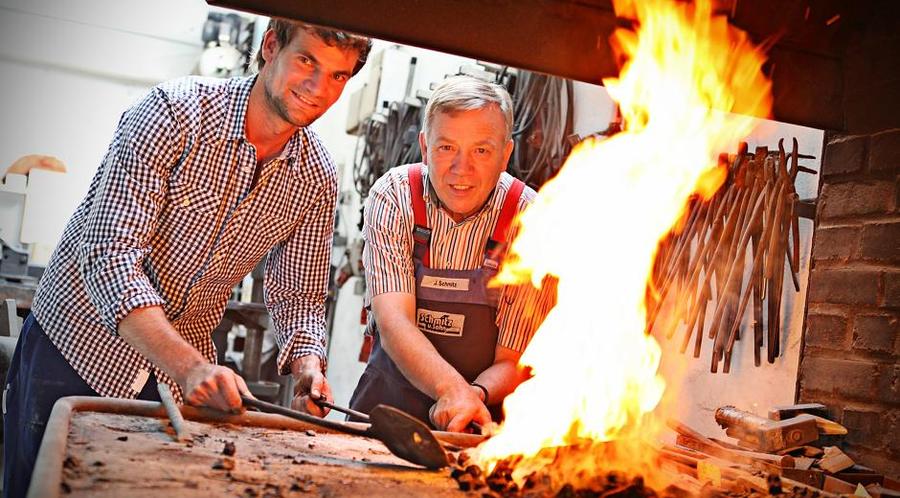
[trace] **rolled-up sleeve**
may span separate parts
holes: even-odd
[[[98,310],[104,325],[111,333],[116,334],[118,323],[136,308],[166,304],[142,268],[149,251],[149,242],[156,228],[158,215],[165,199],[168,175],[179,156],[183,141],[178,125],[161,92],[155,89],[124,114],[101,166],[102,170],[80,244],[78,257],[79,269],[92,303]]]
[[[370,304],[373,297],[383,293],[394,292],[415,294],[415,278],[412,257],[411,227],[407,216],[409,209],[401,209],[401,204],[404,200],[400,193],[400,180],[393,172],[389,172],[375,183],[365,206],[363,234],[365,241],[363,253],[363,262],[366,280],[366,305]]]
[[[282,375],[290,374],[290,364],[294,359],[311,354],[320,357],[324,369],[326,362],[326,326],[325,305],[333,240],[334,222],[337,197],[337,185],[327,185],[320,199],[302,219],[292,235],[286,240],[276,245],[270,252],[266,263],[265,284],[265,300],[273,321],[276,341],[279,347],[278,370]]]

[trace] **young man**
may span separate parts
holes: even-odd
[[[394,167],[373,186],[364,216],[366,245],[363,254],[368,289],[367,300],[371,307],[370,328],[376,337],[372,355],[351,400],[352,408],[366,412],[379,403],[395,406],[444,430],[461,431],[472,421],[483,424],[492,420],[487,406],[496,407],[523,380],[517,362],[528,341],[553,304],[555,294],[549,286],[539,291],[528,285],[490,289],[487,285],[496,272],[513,217],[533,200],[535,192],[504,172],[512,150],[512,101],[504,88],[467,77],[454,77],[444,81],[429,99],[419,140],[424,164]]]
[[[156,382],[169,384],[178,400],[225,410],[239,409],[247,387],[229,368],[215,364],[215,350],[209,335],[221,319],[232,288],[268,253],[265,281],[266,297],[280,348],[279,371],[293,374],[298,384],[294,406],[323,414],[307,397],[331,397],[324,375],[324,307],[337,187],[334,163],[316,135],[308,127],[338,99],[348,79],[363,66],[371,45],[370,40],[333,30],[274,19],[260,46],[258,76],[221,80],[191,77],[161,84],[123,115],[109,149],[84,200],[73,215],[41,281],[10,367],[5,402],[4,495],[24,496],[50,410],[58,398],[70,395],[94,395],[155,400]]]

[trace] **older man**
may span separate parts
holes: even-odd
[[[518,358],[553,303],[554,294],[549,286],[539,291],[528,285],[488,288],[488,283],[497,271],[513,218],[533,200],[536,192],[504,172],[512,150],[512,101],[504,88],[462,75],[445,80],[433,93],[425,111],[423,131],[418,135],[424,164],[400,166],[389,171],[373,186],[364,216],[366,244],[363,257],[368,287],[367,301],[371,308],[369,327],[375,338],[373,352],[351,400],[352,408],[366,412],[379,403],[395,406],[444,430],[461,431],[472,421],[483,425],[492,419],[488,406],[495,407],[523,380]]]
[[[84,201],[74,213],[39,285],[31,314],[25,322],[9,372],[5,396],[4,491],[5,496],[24,496],[51,407],[60,396],[83,395],[155,399],[157,381],[169,384],[177,399],[225,410],[241,408],[240,395],[249,393],[242,379],[227,368],[215,364],[215,350],[209,335],[221,318],[232,288],[267,254],[266,298],[281,349],[278,364],[282,373],[293,373],[299,386],[294,405],[322,413],[307,397],[330,396],[324,376],[324,307],[337,187],[334,163],[316,135],[308,127],[338,99],[348,79],[362,67],[371,45],[370,40],[338,31],[275,19],[263,38],[257,76],[220,80],[191,77],[160,84],[124,114]]]

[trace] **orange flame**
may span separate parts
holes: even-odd
[[[615,460],[594,463],[595,469],[639,471],[653,466],[644,455],[641,437],[656,437],[661,429],[660,414],[653,414],[665,390],[665,382],[657,373],[662,351],[653,337],[645,334],[646,316],[645,294],[659,242],[683,216],[688,198],[696,193],[708,198],[723,184],[725,171],[717,166],[718,151],[731,150],[753,130],[753,116],[767,117],[771,104],[770,85],[760,71],[765,57],[751,45],[745,34],[729,26],[725,17],[713,17],[709,0],[692,5],[661,0],[635,2],[615,1],[616,12],[632,14],[640,24],[636,33],[617,29],[612,40],[624,64],[619,78],[603,80],[608,92],[618,102],[624,121],[623,132],[606,140],[588,139],[574,149],[560,173],[542,188],[534,204],[520,217],[521,230],[497,279],[505,284],[530,280],[537,287],[546,274],[559,277],[557,303],[519,361],[534,373],[504,403],[506,419],[499,432],[477,449],[475,457],[482,466],[490,469],[498,460],[514,456],[521,459],[516,468],[542,468],[539,453],[544,448],[616,441]],[[570,483],[578,481],[575,475],[585,465],[572,462],[561,478]]]

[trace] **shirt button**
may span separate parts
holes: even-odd
[[[242,172],[247,173],[249,173],[253,170],[248,166],[244,166],[240,168]]]
[[[181,205],[186,207],[187,206],[190,204],[190,200],[189,198],[185,198],[181,203]]]

